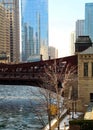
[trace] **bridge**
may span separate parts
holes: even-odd
[[[53,66],[54,64],[56,68],[56,73],[60,74],[61,73],[62,73],[61,69],[62,71],[62,68],[64,73],[65,71],[65,70],[68,65],[73,66],[77,66],[77,55],[72,55],[74,56],[70,56],[56,59],[52,59],[44,61],[42,60],[37,62],[25,63],[12,64],[8,64],[0,63],[0,84],[7,85],[27,85],[36,86],[40,86],[40,83],[41,85],[43,81],[41,79],[45,74],[45,70],[46,66],[48,68]]]

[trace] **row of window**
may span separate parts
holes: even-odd
[[[86,61],[84,64],[84,76],[87,76],[88,77],[89,65],[88,61],[87,63]],[[93,76],[93,61],[91,64],[91,76]]]

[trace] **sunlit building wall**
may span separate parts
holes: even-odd
[[[92,41],[93,41],[93,3],[86,3],[85,6],[85,35],[89,35]]]
[[[41,51],[42,45],[42,41],[44,42],[43,46],[48,46],[48,0],[20,0],[21,10],[21,40],[22,57],[22,61],[27,61],[27,58],[28,60],[30,56],[34,57],[34,55],[40,57],[41,53],[43,53],[43,51]],[[45,54],[46,53],[42,54],[44,56]]]
[[[8,15],[6,15],[10,12],[7,8],[7,11],[5,8],[5,26],[4,24],[5,30],[5,48],[4,46],[5,50],[4,49],[7,59],[7,61],[10,62],[10,56],[11,58],[10,51],[10,23]]]
[[[40,55],[42,55],[42,60],[47,60],[48,58],[48,46],[46,44],[42,44],[43,40],[41,43],[40,51]]]
[[[3,62],[7,60],[8,61],[10,61],[10,26],[9,19],[7,17],[7,12],[9,12],[9,10],[6,10],[4,6],[1,4],[0,5],[0,62]]]
[[[4,28],[5,22],[5,11],[4,7],[0,4],[0,52],[1,54],[4,48],[5,42],[5,26]]]
[[[0,2],[4,7],[6,10],[10,10],[7,12],[7,16],[9,20],[10,28],[10,61],[13,62],[19,62],[20,56],[20,36],[19,31],[20,33],[19,28],[19,0],[0,0]]]
[[[75,39],[76,35],[75,37],[75,32],[72,32],[70,36],[70,46],[71,44],[70,49],[70,53],[71,55],[75,54]]]
[[[53,59],[58,58],[58,49],[54,48],[56,47],[49,46],[49,55],[50,59]]]

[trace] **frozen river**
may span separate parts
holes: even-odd
[[[4,85],[0,85],[0,130],[41,130],[43,127],[47,122],[45,112],[41,112],[41,108],[40,110],[41,104],[41,100],[42,96],[39,92],[39,89],[34,87],[28,86],[14,86]]]

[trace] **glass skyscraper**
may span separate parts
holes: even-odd
[[[78,36],[83,36],[84,34],[84,30],[85,20],[77,20],[76,23],[76,38],[77,40]]]
[[[89,35],[92,41],[93,41],[93,3],[86,3],[85,6],[85,35]]]
[[[21,33],[20,31],[21,37],[21,41],[22,61],[27,61],[29,59],[35,59],[36,57],[40,57],[40,55],[47,55],[49,51],[41,51],[43,47],[46,50],[48,49],[48,0],[22,0],[20,1],[21,13]],[[42,54],[42,52],[46,52],[47,54]]]

